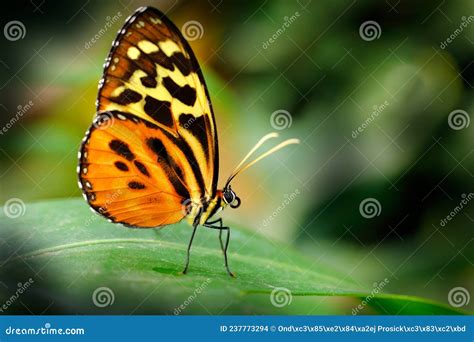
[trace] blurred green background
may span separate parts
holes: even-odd
[[[77,152],[80,142],[94,115],[96,93],[104,59],[117,32],[127,17],[139,6],[151,5],[166,13],[180,29],[188,21],[198,21],[202,29],[199,36],[190,42],[203,69],[214,107],[220,144],[220,185],[238,162],[261,136],[276,129],[284,138],[297,137],[303,142],[277,154],[237,178],[232,186],[244,202],[239,209],[225,212],[225,218],[299,250],[314,262],[324,264],[365,284],[391,279],[383,291],[421,296],[447,303],[450,289],[462,287],[472,294],[474,279],[473,265],[474,189],[474,123],[470,122],[474,111],[474,2],[467,0],[445,1],[224,1],[125,1],[22,1],[6,3],[2,16],[2,28],[15,19],[24,25],[24,37],[13,40],[0,37],[0,194],[0,206],[13,197],[26,202],[81,196],[76,179]],[[441,221],[452,212],[456,214],[448,221]]]

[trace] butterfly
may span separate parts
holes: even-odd
[[[141,7],[127,19],[114,42],[104,65],[103,77],[100,81],[95,116],[92,124],[87,131],[80,147],[78,171],[79,185],[87,202],[94,211],[112,222],[139,228],[155,228],[176,223],[185,218],[193,228],[187,250],[184,273],[188,270],[192,243],[198,226],[217,229],[226,269],[229,275],[234,276],[229,267],[227,253],[230,237],[230,230],[216,214],[226,207],[237,208],[242,202],[229,185],[235,176],[260,160],[285,146],[298,143],[298,139],[289,139],[277,145],[250,162],[245,163],[266,140],[279,136],[275,132],[265,135],[236,167],[222,189],[217,189],[219,162],[216,122],[204,78],[192,49],[178,28],[160,11],[151,7]],[[225,242],[222,235],[226,231]]]

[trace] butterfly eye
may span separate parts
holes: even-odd
[[[235,200],[236,196],[234,192],[232,190],[228,189],[229,190],[224,191],[223,196],[224,197],[224,201],[228,204],[230,204]]]

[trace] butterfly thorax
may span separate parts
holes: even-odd
[[[214,196],[208,200],[204,199],[200,201],[190,201],[190,205],[188,208],[188,212],[187,218],[188,222],[192,225],[196,223],[203,225],[207,222],[218,213],[222,210],[229,205],[232,208],[237,208],[240,204],[240,200],[232,190],[230,186],[222,190],[217,190]]]

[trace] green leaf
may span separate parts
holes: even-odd
[[[90,212],[84,200],[74,199],[27,204],[20,212],[5,217],[9,207],[0,212],[0,258],[1,262],[0,281],[0,301],[10,301],[5,313],[28,310],[40,314],[46,307],[47,313],[155,313],[178,314],[263,313],[292,314],[349,313],[358,302],[354,298],[366,298],[370,291],[359,286],[357,281],[306,258],[288,247],[264,238],[254,232],[231,225],[232,231],[229,253],[230,266],[238,278],[231,278],[226,274],[216,231],[199,227],[192,250],[189,274],[181,274],[187,245],[192,229],[184,222],[161,229],[130,229],[110,223]],[[391,314],[402,313],[460,313],[444,305],[415,298],[391,295],[379,295],[366,303],[372,311]],[[114,302],[102,308],[99,296],[94,305],[93,292],[104,287]],[[12,301],[12,296],[31,278],[32,284]],[[341,302],[341,296],[353,298]]]
[[[450,315],[469,314],[469,312],[458,309],[454,309],[448,305],[436,302],[428,299],[412,296],[388,294],[381,294],[371,300],[370,306],[380,313],[382,314],[403,315]]]

